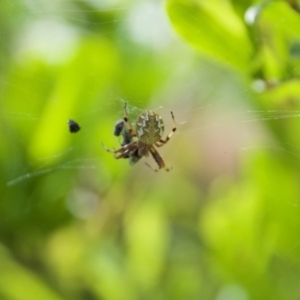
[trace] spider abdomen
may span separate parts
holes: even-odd
[[[164,124],[161,116],[154,111],[150,110],[145,111],[139,115],[136,121],[136,133],[139,140],[145,144],[150,145],[154,144],[162,138],[164,131]]]

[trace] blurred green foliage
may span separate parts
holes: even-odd
[[[227,300],[266,299],[299,299],[300,244],[298,240],[300,229],[299,207],[300,193],[299,85],[300,63],[300,3],[296,1],[233,1],[167,0],[164,4],[157,1],[17,1],[5,0],[0,3],[0,136],[0,299],[9,300],[46,299],[207,299]],[[143,163],[156,164],[148,157],[131,168],[126,160],[116,160],[100,146],[103,141],[108,147],[118,147],[120,142],[113,134],[114,123],[123,116],[124,101],[128,103],[131,121],[144,109],[157,109],[166,123],[166,134],[172,127],[170,111],[174,112],[178,130],[167,145],[158,149],[167,165],[173,167],[172,172],[154,172]],[[83,129],[72,135],[68,130],[67,119],[75,119]]]

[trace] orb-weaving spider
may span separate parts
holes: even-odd
[[[164,145],[169,141],[173,134],[176,130],[176,125],[174,116],[172,111],[171,114],[173,121],[173,128],[169,135],[164,139],[162,139],[164,131],[164,124],[161,116],[154,111],[150,110],[146,110],[141,113],[138,117],[136,121],[136,127],[134,131],[131,126],[128,116],[127,111],[126,104],[125,102],[124,111],[124,121],[127,128],[126,129],[129,133],[132,138],[136,137],[138,140],[133,140],[128,143],[123,145],[120,149],[114,150],[108,149],[103,145],[104,149],[109,152],[116,154],[115,159],[125,158],[129,158],[132,164],[136,162],[144,156],[148,156],[150,153],[157,164],[159,169],[152,168],[148,163],[147,165],[155,171],[157,171],[162,168],[165,168],[167,172],[171,169],[166,168],[165,164],[162,158],[158,152],[155,147],[160,147]],[[118,128],[116,123],[115,130],[115,135],[120,135],[122,131],[122,128]]]

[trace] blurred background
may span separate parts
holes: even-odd
[[[300,299],[300,255],[300,137],[300,5],[299,1],[201,0],[109,0],[2,0],[0,6],[0,300],[27,300],[162,299],[201,299],[232,300],[265,299]],[[122,140],[113,134],[115,122],[122,118],[125,102],[133,125],[138,115],[145,109],[157,110],[165,122],[165,136],[173,127],[170,111],[174,112],[177,130],[170,141],[158,151],[171,171],[153,172],[144,162],[155,168],[157,163],[150,157],[143,158],[132,167],[126,159],[117,160],[103,149],[101,143],[110,148],[119,148]],[[67,123],[70,118],[79,123],[81,130],[71,135]]]

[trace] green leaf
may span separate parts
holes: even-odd
[[[245,72],[249,69],[249,60],[252,54],[253,49],[247,34],[246,28],[243,21],[235,12],[229,2],[211,1],[203,1],[195,0],[191,1],[173,0],[168,0],[167,5],[167,9],[169,17],[175,29],[184,39],[201,53],[207,57]]]
[[[290,77],[291,73],[295,73],[296,67],[300,67],[298,61],[293,61],[297,55],[295,55],[295,45],[299,42],[300,36],[300,20],[299,16],[288,4],[281,1],[275,1],[264,7],[257,21],[256,25],[261,36],[260,42],[262,46],[261,47],[260,57],[264,73],[266,78],[282,78]]]

